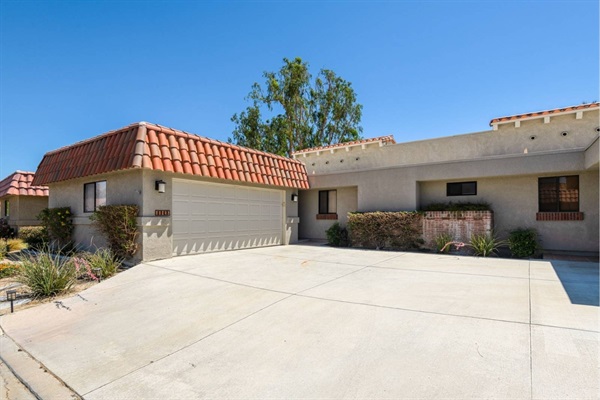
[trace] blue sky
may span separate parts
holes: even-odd
[[[597,101],[599,97],[599,1],[280,1],[2,1],[0,7],[0,179],[15,170],[35,170],[45,152],[139,121],[147,121],[226,141],[234,127],[229,117],[248,106],[244,99],[255,80],[262,83],[262,71],[278,71],[284,57],[300,57],[309,62],[314,75],[321,68],[328,68],[352,83],[363,109],[364,138],[392,134],[401,142],[487,130],[491,118]]]

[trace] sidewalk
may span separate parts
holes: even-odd
[[[60,380],[48,371],[45,367],[23,350],[0,329],[0,375],[4,383],[4,395],[7,400],[31,400],[35,399],[50,400],[58,400],[81,399],[76,393],[71,390]]]

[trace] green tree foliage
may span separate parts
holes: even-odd
[[[360,123],[362,112],[362,106],[356,102],[356,95],[350,83],[339,77],[332,70],[322,69],[313,81],[309,69],[309,65],[300,58],[291,59],[283,58],[284,64],[278,72],[264,72],[265,86],[254,83],[247,99],[253,103],[239,114],[234,114],[231,119],[236,125],[229,142],[256,149],[286,156],[297,150],[310,147],[319,146],[360,139],[362,130]],[[268,119],[263,118],[263,112],[267,112],[272,116]]]

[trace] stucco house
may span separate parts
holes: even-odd
[[[16,171],[0,181],[0,217],[6,220],[10,226],[17,231],[20,227],[40,225],[40,221],[36,217],[44,208],[48,207],[48,202],[49,192],[47,186],[37,185],[33,185],[34,176],[34,172]]]
[[[217,141],[158,125],[141,122],[47,153],[41,160],[33,184],[50,186],[49,207],[70,207],[74,217],[74,240],[84,247],[100,247],[105,243],[94,229],[89,218],[99,205],[137,204],[142,212],[138,219],[140,248],[136,256],[137,260],[150,260],[197,253],[292,243],[298,240],[298,189],[308,189],[307,175],[303,164],[295,160]]]
[[[496,230],[502,234],[519,227],[530,227],[538,230],[544,250],[599,252],[599,102],[551,110],[496,118],[490,121],[491,130],[480,132],[398,144],[389,136],[298,151],[292,155],[306,166],[310,188],[299,191],[299,238],[323,239],[327,228],[335,222],[346,225],[348,211],[411,211],[435,202],[486,202],[491,204]]]

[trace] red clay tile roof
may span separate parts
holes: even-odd
[[[322,150],[327,150],[333,148],[365,144],[382,141],[380,142],[385,143],[394,144],[396,143],[392,135],[383,136],[355,141],[338,143],[330,145],[310,148],[299,150],[291,154],[293,155]]]
[[[142,168],[235,181],[304,189],[309,187],[305,166],[298,161],[272,154],[217,141],[158,125],[141,122],[50,152],[46,154],[38,167],[35,178],[35,184],[45,184],[98,174],[134,168]]]
[[[524,114],[515,115],[511,116],[507,116],[493,119],[490,121],[490,125],[498,123],[507,122],[527,118],[547,116],[551,115],[588,109],[598,108],[600,107],[600,103],[596,102],[595,103],[585,104],[556,109],[542,111]]]
[[[47,186],[33,186],[32,184],[35,174],[32,172],[16,171],[1,181],[0,182],[0,197],[9,195],[26,196],[49,196],[49,191]]]

